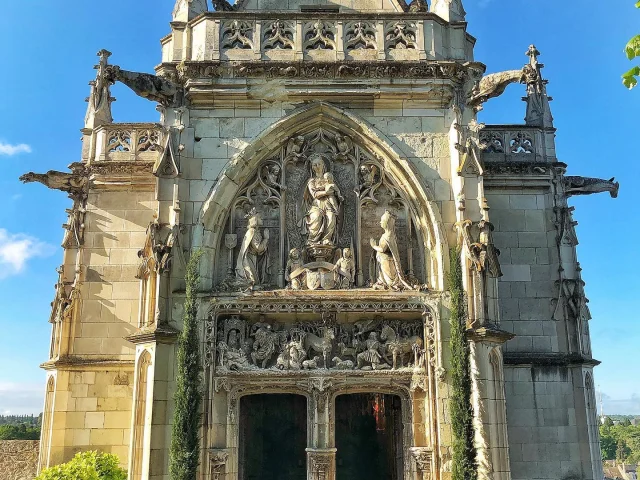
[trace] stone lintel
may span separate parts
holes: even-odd
[[[508,352],[503,354],[504,358],[504,364],[516,366],[519,365],[544,366],[569,366],[573,365],[596,366],[600,364],[600,361],[577,354],[549,353],[530,353]]]

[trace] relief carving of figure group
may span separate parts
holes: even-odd
[[[284,325],[267,321],[263,318],[252,324],[236,315],[218,321],[216,337],[207,340],[217,346],[212,350],[217,350],[217,367],[223,371],[267,370],[296,371],[323,369],[340,370],[399,370],[403,369],[422,370],[425,366],[424,329],[422,321],[388,321],[379,316],[353,324],[338,324],[333,321]]]
[[[379,159],[357,146],[349,136],[320,129],[305,136],[293,136],[279,154],[261,163],[253,181],[240,191],[228,222],[224,245],[229,253],[226,268],[221,265],[218,274],[222,278],[218,288],[222,291],[250,291],[284,288],[292,290],[323,290],[365,288],[396,291],[418,289],[424,284],[427,268],[424,263],[429,256],[425,249],[413,248],[421,243],[406,201],[401,191],[387,174]],[[397,227],[402,229],[402,241],[398,241]]]

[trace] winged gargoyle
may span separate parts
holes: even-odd
[[[128,87],[141,97],[157,102],[165,106],[178,106],[181,104],[183,91],[182,87],[164,78],[152,74],[126,71],[115,65],[110,65],[106,67],[106,77],[111,82],[119,81]]]
[[[565,176],[564,181],[565,191],[567,196],[584,195],[588,195],[606,192],[609,192],[612,198],[617,198],[619,190],[619,182],[615,182],[615,177],[608,180],[587,177],[575,176]]]
[[[482,104],[493,98],[497,97],[503,94],[508,85],[518,82],[523,83],[526,81],[523,68],[520,70],[512,70],[486,75],[478,82],[470,93],[467,99],[467,105],[476,108],[480,110]]]
[[[40,174],[29,172],[21,176],[19,180],[25,183],[37,182],[42,184],[51,189],[60,190],[68,193],[72,195],[78,195],[82,194],[87,183],[88,179],[86,176],[76,173],[68,173],[51,170],[44,174]]]

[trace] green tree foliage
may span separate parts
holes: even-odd
[[[185,279],[186,283],[186,291],[184,307],[183,328],[178,340],[177,351],[176,392],[174,398],[175,406],[170,453],[170,475],[172,480],[195,480],[199,461],[199,432],[201,420],[201,405],[202,401],[201,380],[201,362],[197,329],[197,324],[199,273],[199,263],[202,252],[198,251],[193,253],[188,263]]]
[[[633,60],[638,57],[640,57],[640,35],[635,35],[627,44],[625,48],[625,52],[629,60]],[[630,89],[638,85],[638,78],[640,75],[640,66],[635,66],[623,75],[623,84]],[[640,0],[635,3],[636,8],[640,8]]]
[[[100,453],[96,451],[80,452],[68,463],[44,469],[35,480],[127,480],[127,471],[119,467],[119,460],[117,456],[112,454]]]
[[[23,423],[24,424],[14,425],[10,424],[0,425],[0,440],[40,440],[40,427]]]
[[[607,418],[600,427],[600,439],[602,455],[603,460],[614,460],[634,464],[640,463],[640,425],[636,426],[631,424],[628,418],[622,419],[619,423],[614,425],[613,419]]]
[[[452,354],[452,358],[450,411],[453,435],[452,476],[452,480],[477,480],[477,473],[476,452],[473,441],[474,434],[473,425],[473,411],[471,401],[470,352],[468,342],[466,338],[466,319],[465,296],[463,286],[463,276],[459,249],[451,249],[450,262],[449,288],[451,295],[451,336],[450,341]]]

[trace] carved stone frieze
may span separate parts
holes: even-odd
[[[229,458],[229,451],[226,449],[209,449],[207,453],[209,458],[210,476],[211,480],[221,480],[225,475],[226,465]]]
[[[552,170],[550,165],[542,163],[516,162],[485,162],[485,172],[489,175],[549,175]]]
[[[322,322],[311,322],[283,324],[261,317],[259,321],[252,322],[237,315],[223,316],[215,324],[212,320],[207,329],[207,364],[211,366],[217,356],[215,368],[218,372],[268,370],[278,371],[333,370],[398,370],[423,371],[425,366],[424,327],[422,320],[407,321],[387,320],[380,316],[350,324],[336,323],[328,313]]]

